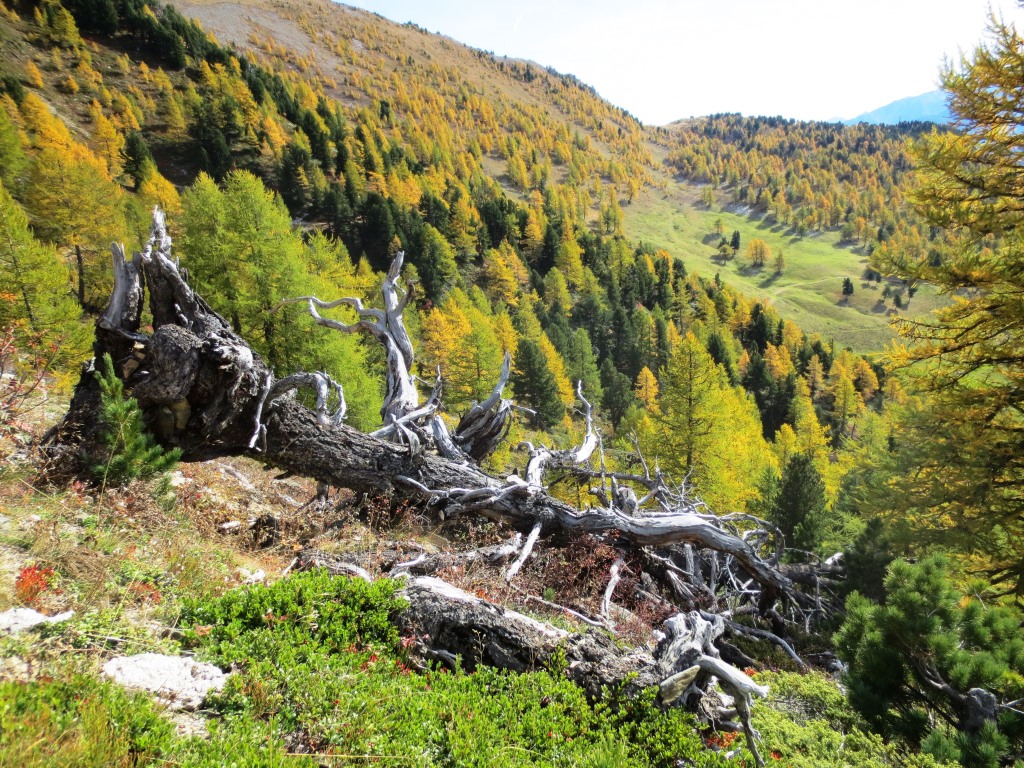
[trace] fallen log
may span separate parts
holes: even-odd
[[[294,374],[278,380],[268,366],[186,282],[173,259],[163,216],[157,209],[147,247],[128,261],[120,247],[113,247],[115,286],[109,305],[97,323],[93,361],[86,365],[65,418],[46,439],[52,457],[72,470],[86,467],[99,439],[98,388],[92,372],[107,353],[162,443],[180,448],[186,461],[245,454],[289,472],[315,478],[320,484],[421,506],[442,522],[475,514],[505,524],[530,537],[507,576],[509,582],[538,542],[554,536],[596,535],[623,551],[649,552],[648,564],[666,563],[665,573],[645,574],[645,593],[660,606],[675,605],[676,594],[717,602],[721,573],[728,573],[727,584],[740,585],[732,596],[769,614],[780,600],[799,609],[792,580],[777,567],[777,551],[764,556],[759,551],[770,537],[768,525],[740,532],[736,519],[716,517],[688,498],[685,487],[672,489],[661,475],[623,476],[585,468],[601,444],[585,398],[587,434],[579,448],[565,451],[529,446],[531,457],[523,474],[499,478],[482,471],[473,461],[490,452],[505,432],[513,408],[501,395],[509,368],[508,357],[491,398],[468,412],[452,437],[437,412],[442,394],[441,378],[423,406],[410,375],[414,354],[400,317],[410,294],[398,291],[401,255],[395,260],[382,288],[383,309],[368,308],[355,298],[328,302],[304,296],[315,320],[345,333],[365,329],[385,346],[389,369],[382,430],[369,435],[344,424],[344,392],[326,373]],[[722,662],[714,645],[725,627],[720,618],[707,619],[693,609],[664,631],[668,638],[693,637],[650,661],[628,655],[630,672],[659,669],[638,681],[658,681],[686,672],[670,686],[672,700],[688,699],[692,674],[720,680],[735,701],[751,739],[746,710],[759,689],[738,670]],[[438,609],[411,615],[427,636],[450,638],[433,649],[436,653],[468,654],[469,636],[451,634],[460,625],[499,636],[479,662],[515,665],[525,652],[536,662],[537,647],[569,640],[517,618],[512,624],[536,635],[530,643],[503,624],[488,628],[484,620],[495,608],[465,599],[422,577],[410,584]],[[575,469],[602,483],[591,491],[600,505],[579,510],[551,496],[543,483],[546,470]],[[580,653],[578,669],[594,664],[594,672],[574,672],[586,688],[617,674],[597,668],[610,663],[609,651]],[[316,309],[337,304],[352,305],[361,318],[352,326],[324,319]],[[284,393],[306,385],[318,393],[315,413]],[[694,551],[715,553],[707,582],[695,564]],[[140,332],[143,300],[148,290],[153,333]],[[683,545],[687,567],[675,566],[673,546]],[[604,604],[607,613],[617,577],[613,571]],[[443,617],[444,611],[468,612],[465,622]],[[332,413],[327,404],[332,392],[339,403]],[[741,515],[743,524],[757,526],[756,519]],[[652,593],[661,583],[669,597]],[[681,657],[695,663],[677,670]],[[648,491],[638,499],[635,487]]]
[[[248,453],[287,471],[362,493],[385,493],[427,504],[445,516],[475,512],[529,533],[538,523],[545,534],[564,531],[611,534],[641,546],[684,542],[730,554],[758,583],[785,593],[791,588],[790,580],[739,537],[725,532],[711,517],[687,510],[626,513],[612,506],[578,510],[548,495],[540,484],[540,469],[530,473],[530,483],[513,476],[504,482],[467,462],[460,462],[381,439],[314,413],[293,399],[267,399],[275,378],[263,360],[186,284],[172,258],[162,214],[156,212],[152,236],[143,252],[127,263],[119,246],[114,248],[115,286],[110,305],[97,323],[94,359],[80,380],[66,418],[48,441],[54,452],[75,455],[84,462],[98,436],[96,384],[90,372],[104,354],[110,354],[150,424],[156,424],[160,411],[186,402],[190,415],[185,426],[159,435],[163,442],[180,447],[187,461]],[[154,331],[150,337],[139,333],[143,287],[149,289]],[[590,437],[578,453],[593,451]]]

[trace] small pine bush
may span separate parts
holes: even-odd
[[[105,427],[102,438],[107,450],[106,459],[93,466],[93,475],[104,485],[122,485],[136,479],[144,479],[172,470],[181,455],[180,449],[165,450],[145,431],[142,412],[136,400],[125,396],[123,382],[115,373],[111,357],[107,353],[103,359],[103,370],[95,373],[101,392],[100,417]]]

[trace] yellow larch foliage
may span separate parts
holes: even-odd
[[[477,232],[484,226],[478,212],[472,204],[468,194],[460,194],[450,207],[451,216],[450,225],[452,234],[451,241],[457,252],[461,254],[472,253],[476,248],[476,242]]]
[[[803,378],[798,378],[796,382],[796,390],[791,405],[792,420],[797,442],[797,450],[802,453],[811,457],[820,473],[824,473],[828,460],[828,445],[827,428],[820,425],[811,399],[809,387]]]
[[[730,329],[734,334],[739,333],[749,325],[751,320],[751,306],[749,301],[745,297],[737,296],[732,316],[729,321],[729,325]]]
[[[523,231],[523,236],[520,243],[528,260],[533,260],[539,257],[543,244],[544,235],[541,223],[541,218],[532,208],[528,211],[526,224]]]
[[[57,81],[57,87],[62,91],[68,94],[73,95],[78,94],[80,87],[76,80],[70,74],[66,74]]]
[[[43,87],[44,83],[41,71],[39,69],[34,62],[30,61],[26,63],[25,69],[27,80],[31,86],[38,89]]]
[[[404,163],[397,168],[392,168],[387,178],[387,185],[389,196],[401,206],[415,208],[419,205],[422,195],[422,191],[418,183]]]
[[[173,84],[169,76],[163,69],[158,67],[156,70],[150,70],[150,79],[155,88],[163,94],[165,94],[169,91],[173,91]]]
[[[790,374],[794,372],[794,366],[788,348],[784,346],[777,347],[769,343],[766,348],[764,359],[767,369],[774,379],[781,381]]]
[[[437,306],[424,313],[421,323],[421,348],[419,352],[419,358],[424,378],[430,379],[439,365],[444,374],[454,350],[454,346],[457,342],[456,331],[448,315]]]
[[[863,358],[858,358],[853,370],[853,377],[855,386],[865,401],[870,400],[878,390],[879,384],[876,374],[870,364]]]
[[[488,249],[484,256],[483,269],[485,285],[491,298],[502,302],[511,307],[517,306],[519,302],[519,284],[502,251],[495,249]]]
[[[814,353],[808,362],[805,376],[809,389],[812,401],[817,401],[826,388],[826,384],[824,368],[818,355]]]
[[[288,142],[288,137],[276,119],[271,114],[264,114],[260,122],[260,128],[263,139],[272,155],[279,156],[281,152]]]
[[[776,433],[772,446],[773,451],[778,463],[778,466],[784,468],[791,458],[800,452],[798,445],[798,439],[794,430],[788,423],[784,423]]]
[[[581,287],[583,280],[582,250],[576,239],[574,226],[567,219],[563,224],[563,231],[555,254],[554,263],[555,268],[561,272],[570,287],[574,288]]]
[[[658,408],[658,402],[659,388],[657,380],[652,371],[645,365],[638,375],[634,388],[637,399],[641,402],[647,412],[657,412]]]
[[[833,412],[838,421],[844,424],[864,409],[864,403],[854,384],[849,370],[836,359],[833,364],[828,377],[827,392],[832,401]]]
[[[898,405],[905,405],[909,399],[907,394],[899,380],[894,376],[887,377],[883,386],[883,393],[886,403],[892,403]]]
[[[187,129],[187,124],[181,98],[172,91],[167,94],[163,109],[163,114],[166,133],[173,138],[180,138],[184,136]]]
[[[139,173],[143,180],[138,184],[137,196],[147,209],[151,210],[156,204],[173,220],[182,213],[182,206],[180,197],[174,185],[161,175],[154,165],[147,162],[147,166]]]
[[[147,113],[150,115],[155,114],[157,108],[155,102],[148,93],[133,85],[128,88],[127,91],[136,106],[136,113],[141,123],[145,122]]]
[[[572,307],[572,300],[566,280],[560,271],[552,268],[544,278],[544,299],[545,305],[550,311],[558,305],[564,314],[568,314]]]
[[[33,93],[27,93],[20,107],[20,113],[23,119],[25,129],[29,135],[32,147],[37,150],[54,149],[63,153],[73,160],[79,160],[92,155],[87,148],[73,140],[67,126],[49,110],[46,104]]]
[[[127,95],[120,91],[114,91],[112,94],[112,110],[123,131],[140,130],[143,116],[138,108]]]
[[[554,377],[559,391],[559,399],[567,406],[571,406],[575,400],[575,390],[568,377],[564,360],[551,342],[546,333],[541,333],[537,340],[538,346],[544,356],[549,369]]]
[[[514,365],[516,351],[518,346],[518,334],[515,329],[511,319],[507,312],[502,311],[497,313],[494,317],[494,330],[503,351],[507,351],[511,354]]]
[[[94,100],[90,106],[89,111],[93,126],[93,138],[98,147],[100,157],[106,162],[110,175],[114,178],[120,176],[123,170],[125,139],[110,120],[105,116],[99,103]]]
[[[788,320],[784,320],[782,327],[782,344],[788,351],[791,359],[795,359],[803,345],[804,334],[802,330],[794,323]]]
[[[661,413],[652,417],[658,426],[649,442],[640,444],[649,461],[657,460],[662,468],[675,477],[689,476],[696,494],[717,510],[740,509],[757,494],[756,484],[766,467],[775,461],[762,436],[760,419],[755,402],[740,388],[730,388],[724,369],[715,363],[693,332],[688,332],[672,354],[662,375],[660,401]]]
[[[673,350],[680,344],[682,337],[674,322],[672,323],[667,323],[666,334],[668,343],[669,351]]]
[[[79,85],[88,92],[93,93],[97,92],[103,85],[103,78],[101,74],[89,65],[86,61],[81,60],[75,69],[75,77]]]

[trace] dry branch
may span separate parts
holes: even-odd
[[[721,619],[693,608],[717,606],[719,588],[773,618],[779,599],[794,610],[809,599],[795,592],[793,582],[777,567],[777,554],[760,555],[772,531],[752,518],[716,518],[688,496],[685,486],[671,487],[657,471],[636,475],[610,473],[586,467],[601,443],[590,405],[579,390],[587,431],[575,449],[559,451],[533,447],[524,475],[500,479],[482,471],[473,461],[491,452],[506,433],[513,405],[501,396],[511,367],[508,355],[490,398],[469,410],[452,436],[438,414],[443,388],[439,377],[431,396],[421,405],[412,376],[413,350],[401,316],[411,294],[398,287],[403,254],[398,254],[381,286],[382,309],[367,307],[352,297],[329,302],[303,297],[315,322],[342,332],[367,331],[385,347],[388,383],[381,430],[369,435],[342,423],[344,394],[326,373],[297,374],[278,380],[262,359],[186,283],[172,258],[162,215],[156,211],[151,237],[144,251],[128,262],[119,248],[114,249],[115,287],[110,304],[96,325],[95,357],[109,353],[151,425],[170,407],[189,416],[159,438],[182,449],[186,461],[247,453],[289,472],[315,478],[322,486],[345,487],[369,496],[390,495],[395,503],[408,502],[434,511],[439,520],[478,514],[530,535],[506,577],[512,580],[533,549],[548,538],[592,534],[626,552],[640,552],[642,595],[659,607],[688,605],[664,626],[668,642],[654,654],[621,651],[604,635],[573,636],[503,610],[425,576],[411,579],[406,591],[412,603],[407,621],[431,640],[423,646],[439,660],[460,653],[468,663],[494,663],[514,670],[537,664],[561,644],[570,650],[570,676],[595,693],[602,685],[640,673],[629,685],[669,684],[670,700],[687,698],[716,678],[734,701],[754,748],[747,715],[751,699],[763,690],[720,658],[714,645],[725,626]],[[84,371],[68,413],[50,440],[50,452],[72,465],[85,466],[97,438],[98,391],[90,369]],[[601,480],[596,508],[577,509],[549,495],[544,483],[545,471],[554,468]],[[397,573],[429,573],[445,560],[426,556],[395,564]],[[318,395],[316,413],[284,394],[298,386],[312,386]],[[318,310],[342,305],[353,307],[359,319],[350,325],[323,317]],[[150,336],[139,332],[144,289],[148,289],[154,331]],[[604,602],[606,614],[622,567],[621,559],[612,570]],[[470,555],[500,563],[516,550],[506,544],[493,553]],[[475,649],[481,633],[492,638],[478,655]],[[339,403],[332,414],[327,405],[332,391]],[[695,666],[694,680],[680,685]]]

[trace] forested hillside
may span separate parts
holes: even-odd
[[[745,299],[720,282],[688,272],[683,258],[622,237],[623,208],[652,163],[639,125],[575,81],[516,62],[503,62],[407,28],[385,41],[379,18],[338,10],[336,35],[307,50],[253,51],[240,58],[171,10],[133,20],[131,6],[118,9],[117,34],[84,42],[71,19],[47,5],[53,19],[20,19],[22,80],[13,77],[6,114],[12,168],[32,169],[6,185],[29,217],[35,237],[52,246],[72,269],[81,307],[95,312],[110,288],[105,243],[145,219],[142,211],[159,201],[179,231],[179,253],[198,287],[279,370],[333,370],[351,392],[350,419],[369,427],[379,406],[362,345],[317,332],[299,309],[272,310],[280,299],[310,293],[326,298],[354,290],[365,295],[396,249],[406,249],[420,296],[412,325],[425,381],[439,365],[446,380],[446,406],[455,415],[486,395],[507,349],[512,353],[516,399],[535,411],[525,427],[566,429],[577,380],[611,423],[659,447],[680,421],[702,420],[719,408],[735,416],[706,434],[700,429],[658,460],[675,472],[696,474],[698,492],[712,504],[741,508],[758,498],[762,479],[781,472],[795,438],[817,446],[817,466],[834,500],[843,466],[825,459],[869,403],[879,405],[879,370],[782,321],[769,305]],[[462,58],[510,93],[482,93],[455,74]],[[410,34],[422,40],[419,61],[404,61],[400,83],[389,72]],[[696,381],[702,386],[700,413],[683,412],[669,402]],[[87,139],[79,142],[46,108],[47,101],[66,113]],[[700,354],[674,369],[669,360],[681,342]],[[76,222],[71,199],[95,201],[94,214]],[[330,29],[296,7],[294,24],[306,29]],[[55,184],[53,158],[58,152],[73,159]],[[366,39],[364,57],[336,42]],[[152,66],[121,51],[126,45],[155,58]],[[167,180],[198,175],[180,195]],[[91,7],[73,8],[91,28],[98,28]],[[303,63],[296,56],[328,56],[338,61]],[[291,226],[292,217],[307,221],[305,234]]]
[[[986,165],[989,155],[925,125],[851,126],[720,115],[649,129],[569,75],[462,46],[454,41],[333,3],[185,3],[176,8],[137,0],[28,0],[0,6],[0,358],[16,374],[3,406],[5,439],[18,446],[36,383],[66,398],[84,361],[110,344],[92,333],[115,287],[108,245],[125,241],[129,253],[147,243],[153,206],[163,209],[185,283],[266,366],[267,381],[320,370],[344,388],[346,424],[418,450],[425,438],[450,460],[441,438],[418,432],[419,410],[394,411],[398,378],[461,440],[510,359],[509,393],[520,408],[484,466],[505,478],[523,461],[515,446],[590,445],[600,431],[600,466],[577,475],[560,465],[550,502],[630,513],[648,504],[688,503],[728,521],[786,575],[753,603],[728,557],[666,554],[674,580],[709,569],[706,582],[672,591],[641,579],[640,548],[608,534],[593,572],[632,568],[630,615],[646,632],[682,604],[729,614],[792,652],[825,653],[835,629],[860,736],[872,729],[918,759],[1005,766],[1021,756],[1019,620],[1007,603],[1020,596],[1016,363],[1013,205],[989,207],[957,187],[959,163]],[[832,333],[808,333],[769,301],[732,285],[798,288],[818,268],[828,277],[813,310]],[[912,343],[882,357],[836,344],[834,326],[855,325],[866,316],[878,327],[893,316]],[[189,460],[218,454],[186,439],[191,394],[146,413],[146,427]],[[118,327],[131,367],[118,368],[130,391],[150,333],[169,322],[153,304],[133,329],[101,316],[99,334]],[[684,244],[627,238],[664,205],[696,221]],[[530,582],[549,606],[596,599],[590,582]],[[886,688],[873,675],[887,663],[886,633],[910,638],[903,678]],[[629,503],[600,495],[612,475],[650,493]],[[907,628],[897,600],[936,606],[937,619]],[[308,298],[353,300],[320,311],[352,332],[339,333],[313,321]],[[998,699],[998,710],[979,715],[968,692],[983,687]],[[176,312],[200,328],[207,309],[178,302]],[[948,75],[970,110],[971,75]],[[798,598],[777,587],[802,578],[814,587]],[[990,179],[1009,200],[1013,185],[995,171]],[[1016,52],[1020,39],[1003,29],[997,43]],[[389,285],[404,292],[400,308],[387,306]],[[578,540],[552,558],[583,557]],[[335,480],[316,476],[320,503]],[[937,320],[919,320],[918,311],[943,306]],[[387,270],[404,253],[401,282]],[[396,349],[396,343],[409,375],[396,377]],[[529,468],[520,488],[541,489]],[[998,146],[1014,142],[992,128]]]

